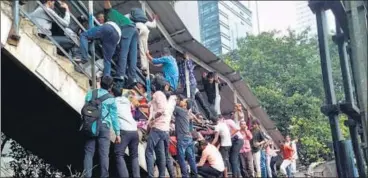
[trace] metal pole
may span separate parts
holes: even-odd
[[[339,126],[338,115],[339,114],[336,108],[336,103],[337,105],[332,76],[332,70],[330,57],[328,43],[328,38],[326,13],[323,8],[318,8],[316,11],[317,28],[318,34],[319,49],[321,61],[321,65],[323,81],[325,93],[326,101],[326,106],[321,108],[323,113],[329,118],[332,136],[333,141],[334,153],[336,161],[336,165],[338,177],[342,178],[344,174],[342,173],[344,172],[341,166],[341,158],[344,153],[340,153],[339,148],[339,142],[341,139],[341,134]]]
[[[365,157],[365,161],[368,166],[368,121],[367,108],[368,110],[367,101],[367,80],[368,76],[367,67],[367,40],[368,36],[367,31],[367,14],[364,5],[363,1],[343,1],[346,8],[348,24],[351,50],[349,50],[349,53],[355,88],[356,99],[360,109],[361,114],[362,130],[363,144],[362,142]]]
[[[235,109],[234,112],[234,119],[236,123],[239,123],[239,118],[237,113]],[[233,94],[234,94],[233,98],[234,96],[234,105],[235,103],[234,108],[236,106],[237,102],[237,94],[235,90]]]
[[[96,80],[95,63],[95,43],[96,42],[92,41],[91,46],[90,45],[92,55],[91,58],[91,66],[92,84],[92,89],[96,89]],[[94,26],[93,6],[93,1],[91,0],[88,1],[89,13],[89,29],[92,29]]]
[[[349,68],[348,57],[346,51],[346,49],[347,45],[345,41],[345,37],[341,30],[341,28],[338,20],[336,20],[336,33],[333,37],[334,42],[338,45],[338,49],[340,60],[340,65],[342,74],[346,104],[350,104],[355,105],[354,100],[352,88],[353,90],[353,87],[351,81],[352,81]],[[355,120],[347,113],[348,117],[348,122],[346,122],[347,126],[349,126],[349,129],[353,148],[356,160],[358,170],[360,177],[366,177],[365,174],[363,157],[359,143],[358,126]],[[361,118],[356,118],[359,119]]]

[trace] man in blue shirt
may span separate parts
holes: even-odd
[[[99,127],[99,135],[96,137],[90,137],[86,138],[86,140],[84,148],[85,152],[84,161],[84,170],[86,173],[85,177],[92,177],[93,162],[93,158],[95,151],[96,145],[96,141],[98,144],[98,150],[100,158],[100,162],[101,176],[99,177],[109,177],[109,170],[108,172],[109,164],[109,160],[110,138],[110,128],[112,127],[115,132],[116,136],[115,143],[120,143],[121,140],[120,135],[120,128],[118,120],[116,103],[114,98],[112,97],[107,99],[102,102],[102,115],[104,119],[102,121],[103,124]],[[97,89],[97,97],[100,97],[106,94],[111,90],[113,83],[113,79],[109,76],[104,76],[101,81],[101,88]],[[92,99],[92,94],[93,90],[89,90],[85,98],[86,103]]]
[[[178,86],[179,74],[179,72],[176,60],[171,54],[170,50],[168,48],[164,48],[162,53],[162,57],[158,58],[154,58],[148,53],[147,52],[147,57],[154,65],[158,65],[162,64],[163,70],[162,68],[163,72],[165,78],[169,83],[173,90],[176,90]]]

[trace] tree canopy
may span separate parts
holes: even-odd
[[[328,120],[319,110],[324,101],[324,93],[317,38],[308,34],[308,29],[299,34],[289,30],[286,35],[280,35],[278,31],[264,32],[256,36],[250,35],[245,38],[238,40],[238,49],[224,56],[225,62],[238,71],[258,98],[261,104],[283,135],[289,134],[293,137],[299,138],[300,146],[298,151],[301,164],[308,165],[312,162],[332,158],[332,141],[330,127]],[[336,46],[330,41],[331,58],[333,63],[333,74],[335,81],[336,92],[339,100],[342,99],[342,83],[340,71],[338,54]],[[343,121],[347,118],[342,116],[340,120],[343,134],[347,135],[348,130],[343,125]]]

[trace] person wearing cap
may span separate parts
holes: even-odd
[[[225,163],[224,177],[227,177],[227,171],[230,166],[229,158],[229,154],[232,144],[231,137],[231,133],[229,128],[225,122],[224,121],[221,115],[220,115],[216,118],[211,119],[213,120],[214,124],[216,124],[215,129],[215,135],[213,140],[212,143],[214,146],[218,141],[220,137],[220,148],[219,150]]]
[[[267,142],[265,138],[260,129],[260,124],[258,120],[253,120],[252,125],[252,133],[253,137],[251,141],[251,145],[252,149],[253,158],[255,169],[255,177],[261,177],[261,150],[266,142]]]
[[[200,140],[199,143],[200,148],[203,150],[202,153],[199,163],[197,164],[198,174],[204,177],[221,177],[225,169],[225,167],[223,159],[221,154],[217,148],[213,145],[204,140]],[[209,165],[204,165],[207,161]]]
[[[158,65],[162,64],[163,69],[162,70],[163,73],[165,78],[170,85],[173,89],[174,90],[176,90],[178,86],[179,74],[179,72],[177,64],[176,59],[172,56],[169,48],[164,48],[162,51],[162,56],[158,58],[153,58],[147,51],[147,57],[154,65]]]

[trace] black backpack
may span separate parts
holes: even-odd
[[[138,8],[132,8],[130,14],[130,18],[133,22],[138,23],[136,22],[146,23],[148,20],[146,16],[144,11],[142,9]]]
[[[99,135],[99,128],[102,124],[102,120],[104,119],[102,115],[102,102],[109,98],[113,97],[108,93],[98,98],[97,99],[98,94],[98,90],[96,89],[92,91],[92,99],[84,105],[81,111],[81,122],[82,122],[80,130],[87,136],[91,137],[95,137]],[[106,117],[109,115],[107,113]]]

